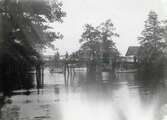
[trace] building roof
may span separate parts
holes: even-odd
[[[130,46],[127,51],[126,54],[126,56],[137,56],[139,50],[139,46]]]

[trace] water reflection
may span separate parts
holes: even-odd
[[[10,98],[3,100],[5,103],[1,110],[0,119],[3,120],[53,120],[118,120],[164,120],[167,113],[167,100],[166,96],[167,91],[166,86],[166,82],[164,79],[160,80],[156,79],[141,79],[134,73],[116,73],[114,76],[113,73],[107,73],[107,72],[99,74],[93,73],[88,73],[85,71],[76,71],[65,78],[64,74],[60,74],[54,73],[50,74],[46,69],[45,72],[45,86],[43,90],[42,88],[39,95],[35,89],[31,89],[29,94],[23,94],[25,92],[15,91],[14,95]],[[21,92],[22,94],[16,94]]]

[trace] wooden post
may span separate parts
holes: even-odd
[[[42,66],[42,87],[44,87],[44,66]]]
[[[36,70],[36,79],[37,85],[37,89],[39,89],[41,85],[40,86],[41,82],[41,76],[40,67],[39,63],[37,63]]]
[[[66,87],[66,61],[64,64],[64,81]]]

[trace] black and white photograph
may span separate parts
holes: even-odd
[[[167,120],[167,0],[0,0],[0,120]]]

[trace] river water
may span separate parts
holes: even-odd
[[[6,98],[3,105],[1,105],[0,120],[167,120],[167,80],[150,80],[136,79],[135,73],[117,73],[114,80],[109,73],[103,73],[100,79],[96,79],[98,75],[93,74],[88,76],[86,71],[77,71],[73,73],[66,78],[68,84],[65,85],[65,80],[63,74],[55,73],[49,73],[48,69],[45,69],[44,76],[44,82],[45,80],[44,88],[39,91],[35,89],[31,89],[30,92],[18,91],[14,91],[14,95],[9,98]]]

